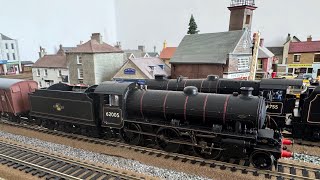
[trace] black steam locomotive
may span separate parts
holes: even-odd
[[[242,80],[222,79],[215,75],[210,75],[205,79],[189,79],[181,77],[178,79],[165,79],[164,76],[158,75],[155,80],[146,80],[145,85],[150,89],[161,90],[182,91],[184,87],[189,86],[194,86],[198,88],[200,92],[207,93],[230,94],[236,92],[240,93],[240,87],[251,87],[254,89],[252,93],[255,96],[261,96],[265,98],[267,103],[267,112],[270,117],[270,127],[282,129],[286,127],[286,123],[291,121],[296,101],[296,96],[292,94],[287,94],[288,87],[292,87],[296,86],[300,87],[304,84],[302,80],[271,79],[263,79],[260,81],[246,81]]]
[[[210,75],[205,79],[190,79],[182,78],[169,80],[160,75],[154,80],[146,80],[145,84],[150,89],[158,89],[178,91],[182,91],[185,86],[197,86],[201,92],[209,93],[230,94],[236,92],[240,93],[240,87],[254,87],[253,95],[264,97],[267,103],[267,113],[276,123],[278,128],[282,129],[286,128],[291,131],[294,137],[315,141],[320,141],[320,110],[316,109],[317,106],[320,102],[320,87],[318,85],[311,86],[301,94],[299,102],[299,107],[295,109],[295,106],[297,99],[295,95],[287,93],[288,87],[293,87],[295,86],[300,87],[304,84],[302,80],[274,79],[263,79],[260,81],[246,81],[226,79],[220,79],[216,76]],[[275,128],[272,124],[270,127]]]
[[[278,131],[266,128],[266,103],[262,97],[252,96],[253,88],[241,88],[241,92],[228,95],[220,94],[199,93],[197,87],[185,87],[182,91],[148,90],[139,88],[135,83],[122,82],[105,82],[97,86],[90,87],[83,92],[75,92],[66,84],[56,84],[47,89],[39,89],[30,94],[31,110],[30,114],[37,124],[53,129],[93,136],[100,136],[114,133],[118,135],[127,143],[137,145],[145,144],[151,140],[164,150],[172,152],[178,152],[187,147],[193,149],[196,154],[205,158],[216,159],[222,156],[228,158],[250,159],[251,163],[258,169],[269,169],[275,164],[279,158],[293,155],[283,149],[283,138]]]

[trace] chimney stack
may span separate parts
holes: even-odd
[[[311,42],[312,40],[312,36],[310,34],[307,38],[307,42]]]
[[[291,40],[291,35],[292,34],[288,33],[287,40],[287,42]]]
[[[65,55],[65,50],[64,52],[62,44],[59,45],[59,49],[57,53],[57,54],[61,55]]]
[[[163,48],[164,50],[167,46],[167,44],[166,39],[163,44]]]
[[[42,48],[40,45],[39,58],[45,57],[43,56],[47,54],[45,50],[45,48]]]
[[[117,42],[116,43],[115,47],[119,49],[123,48],[121,46],[121,42],[119,41]]]
[[[261,38],[260,41],[260,47],[263,47],[264,45],[264,38]]]
[[[91,40],[95,40],[100,44],[102,44],[103,43],[101,34],[99,33],[92,33]]]
[[[139,45],[138,47],[138,51],[139,49],[140,51],[145,52],[145,46],[141,45]]]

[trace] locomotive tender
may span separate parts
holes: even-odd
[[[177,153],[185,148],[192,148],[195,153],[205,158],[216,159],[221,157],[230,158],[249,159],[256,168],[269,169],[275,164],[279,158],[293,156],[290,152],[285,151],[283,145],[291,143],[284,140],[278,131],[266,128],[266,106],[265,101],[262,97],[252,96],[252,88],[242,88],[240,93],[226,94],[209,94],[199,93],[196,87],[187,87],[182,91],[149,90],[138,88],[135,83],[122,82],[105,82],[91,87],[82,92],[73,91],[72,87],[65,84],[56,84],[46,89],[36,89],[29,97],[31,106],[28,120],[40,125],[52,129],[92,136],[101,137],[106,134],[112,134],[119,135],[126,143],[137,145],[147,145],[147,143],[155,143],[164,150]],[[0,83],[6,80],[0,79]]]

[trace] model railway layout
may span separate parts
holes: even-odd
[[[19,124],[5,120],[4,119],[1,123],[22,128],[52,135],[60,137],[64,137],[77,140],[80,142],[89,142],[95,144],[100,144],[109,147],[107,146],[129,149],[135,152],[139,152],[145,155],[151,156],[156,158],[160,158],[171,159],[175,161],[181,161],[181,163],[186,163],[197,164],[200,166],[208,166],[211,168],[219,168],[220,170],[234,172],[240,171],[242,174],[246,174],[254,176],[262,175],[268,179],[274,178],[281,179],[320,179],[320,169],[317,168],[307,167],[295,164],[282,162],[277,165],[278,166],[271,171],[269,170],[258,170],[250,166],[250,162],[246,161],[231,159],[227,161],[225,160],[210,160],[192,156],[184,154],[171,153],[157,149],[144,147],[125,144],[125,143],[89,137],[80,135],[61,132],[59,131],[49,130],[45,128],[23,124]]]
[[[0,142],[0,163],[27,173],[39,178],[54,179],[64,179],[73,180],[88,179],[92,180],[103,179],[130,179],[134,180],[145,179],[145,178],[136,176],[121,172],[114,171],[109,169],[99,167],[95,165],[73,160],[50,154],[26,147],[19,145],[4,142]]]
[[[226,95],[220,94],[199,93],[195,87],[187,87],[184,92],[179,92],[160,90],[148,90],[139,88],[135,83],[107,82],[87,88],[84,92],[72,91],[73,87],[65,84],[56,84],[46,89],[37,89],[35,81],[28,81],[1,79],[0,85],[2,101],[1,110],[3,115],[14,121],[20,121],[21,117],[25,117],[32,123],[51,129],[97,137],[110,136],[118,136],[129,144],[145,146],[147,142],[155,143],[162,149],[169,152],[180,152],[187,148],[192,148],[195,154],[208,159],[228,158],[247,159],[258,169],[268,169],[277,164],[278,159],[282,157],[291,157],[292,153],[286,151],[284,145],[292,143],[284,139],[279,131],[267,128],[266,104],[264,98],[250,95],[253,89],[248,87],[243,87],[241,94]],[[238,106],[239,102],[248,109],[243,109]]]

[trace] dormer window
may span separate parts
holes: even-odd
[[[163,70],[164,70],[164,65],[162,64],[161,65],[157,65]]]
[[[155,66],[149,66],[149,67],[151,70],[152,72],[155,68]]]

